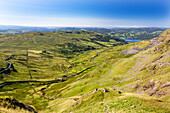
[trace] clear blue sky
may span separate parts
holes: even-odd
[[[135,26],[147,26],[160,27],[158,26],[165,27],[170,27],[170,0],[0,0],[0,25],[14,25],[37,26],[81,26],[88,27],[86,26],[97,27],[104,27]]]

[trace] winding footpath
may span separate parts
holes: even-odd
[[[103,105],[105,105],[107,109],[106,108],[106,112],[105,110],[104,113],[108,113],[109,109],[109,106],[103,102],[102,101]]]

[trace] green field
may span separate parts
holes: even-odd
[[[37,32],[12,35],[0,35],[0,58],[2,62],[0,62],[0,67],[6,68],[7,64],[5,60],[13,54],[15,54],[14,58],[10,59],[9,62],[12,63],[16,71],[15,73],[12,69],[7,73],[0,74],[0,82],[2,83],[22,81],[30,81],[23,83],[12,83],[0,87],[0,112],[29,112],[14,106],[10,102],[5,99],[13,99],[14,98],[20,102],[33,107],[36,111],[44,113],[52,112],[53,113],[90,113],[110,112],[117,113],[149,113],[153,112],[160,113],[166,113],[170,112],[169,101],[169,82],[170,68],[169,63],[170,59],[169,55],[170,51],[169,45],[170,35],[170,30],[166,30],[157,38],[150,40],[127,44],[127,42],[111,37],[88,31],[69,31],[47,32]],[[56,77],[64,79],[59,81]],[[31,81],[41,81],[39,82],[31,82]]]

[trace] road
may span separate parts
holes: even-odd
[[[4,70],[0,71],[0,74],[4,73],[4,72],[9,70],[11,67],[11,63],[7,61],[13,58],[14,56],[14,55],[13,53],[10,57],[5,60],[8,64],[8,67]]]
[[[64,82],[65,81],[67,80],[58,80],[44,81],[35,81],[31,80],[29,81],[15,81],[5,82],[0,84],[0,88],[4,87],[5,85],[9,85],[19,83],[28,83],[32,82],[43,83],[56,83],[60,81]],[[88,67],[87,68],[79,72],[68,77],[69,78],[80,74],[87,70],[93,68],[91,67],[95,67],[99,65],[93,61],[96,57],[97,57],[102,53],[109,50],[110,49],[106,49],[102,51],[97,53],[94,57],[92,57],[90,61],[96,65]],[[9,58],[5,60],[9,65],[8,68],[0,72],[1,73],[5,72],[6,71],[11,68],[11,63],[7,61],[13,58],[14,56],[14,54],[12,54],[10,58],[9,56]]]

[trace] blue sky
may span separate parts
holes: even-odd
[[[170,27],[170,0],[0,0],[0,25],[13,25],[36,26],[64,26],[87,27],[144,27],[142,26],[150,27],[148,26],[157,27]]]

